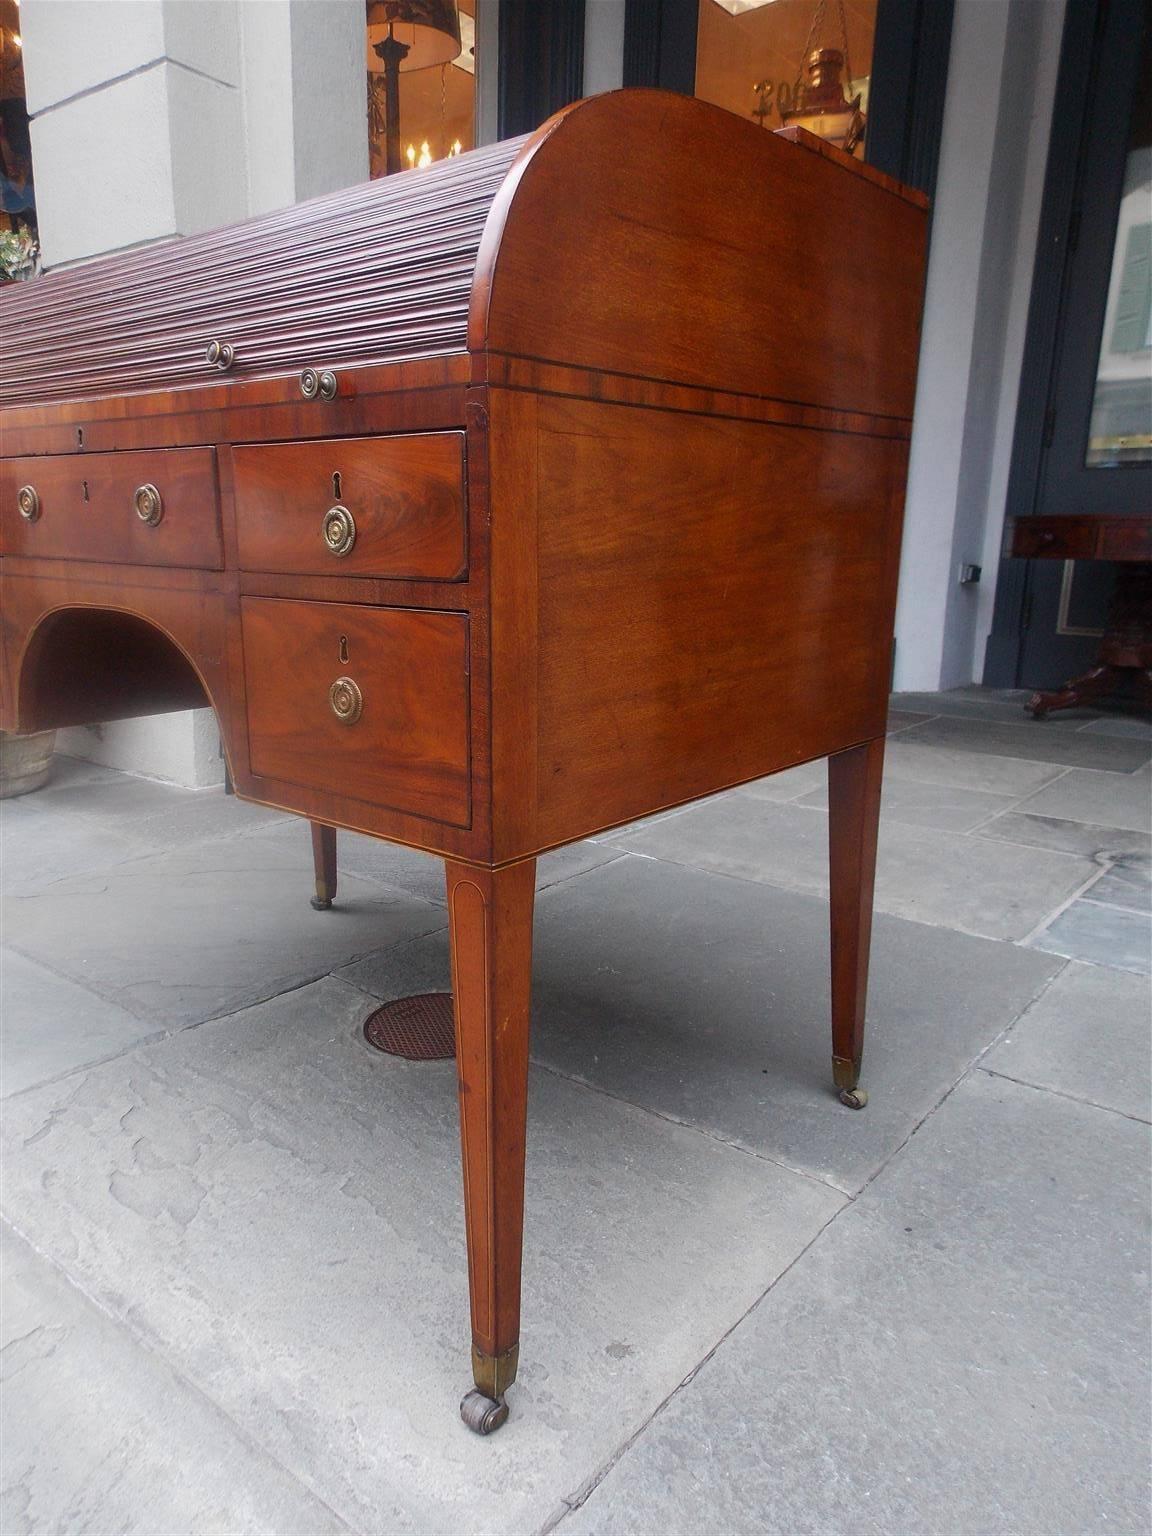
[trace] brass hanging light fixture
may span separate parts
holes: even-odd
[[[367,0],[367,64],[370,75],[382,77],[383,111],[381,115],[374,91],[370,94],[370,110],[374,117],[383,116],[387,175],[402,169],[399,110],[399,75],[403,72],[446,65],[458,57],[461,51],[461,32],[456,0]]]

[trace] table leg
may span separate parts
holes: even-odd
[[[829,820],[833,1079],[841,1101],[851,1108],[863,1108],[867,1101],[867,1092],[858,1086],[863,1046],[877,844],[885,741],[882,737],[829,757]]]
[[[311,899],[311,905],[317,910],[326,910],[331,908],[337,892],[337,857],[335,828],[312,821],[311,829],[315,877],[315,894]]]
[[[1138,699],[1146,708],[1152,701],[1149,670],[1152,665],[1152,561],[1130,561],[1119,564],[1105,632],[1102,638],[1096,662],[1087,672],[1066,682],[1061,688],[1035,692],[1024,707],[1035,719],[1042,720],[1051,712],[1085,704],[1119,691],[1128,678],[1134,683]]]
[[[479,869],[450,862],[446,865],[472,1327],[472,1363],[476,1387],[460,1404],[465,1424],[487,1435],[508,1417],[504,1393],[515,1377],[518,1363],[532,942],[535,860],[499,869]]]

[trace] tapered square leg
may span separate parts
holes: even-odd
[[[311,829],[315,877],[315,893],[310,903],[317,911],[330,909],[337,893],[337,865],[336,828],[312,822]]]
[[[859,1083],[863,1047],[875,874],[885,740],[881,738],[835,755],[829,759],[829,819],[833,1065],[834,1082],[842,1102],[852,1108],[863,1108],[868,1096]]]
[[[518,1364],[532,942],[535,860],[489,871],[451,863],[446,866],[456,1039],[472,1329],[472,1361],[476,1389],[462,1403],[462,1415],[471,1428],[487,1434],[508,1416],[503,1394],[515,1377]]]

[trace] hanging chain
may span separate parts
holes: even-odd
[[[798,72],[794,88],[796,101],[799,101],[799,94],[802,87],[807,62],[811,51],[813,40],[816,36],[822,24],[826,6],[826,0],[817,0],[808,35],[800,57]]]
[[[446,82],[449,63],[444,63],[441,67],[440,122],[440,145],[442,157],[446,157],[448,153],[445,128],[446,106]]]
[[[799,69],[794,88],[797,100],[802,87],[805,71],[814,41],[822,29],[826,11],[826,0],[817,0],[806,42],[800,58]],[[849,91],[853,77],[851,69],[848,48],[848,33],[844,0],[838,0],[838,8],[842,48],[845,64],[845,72]]]

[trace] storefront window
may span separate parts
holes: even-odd
[[[699,0],[696,66],[696,96],[743,116],[751,116],[769,130],[796,123],[862,158],[864,153],[877,0]]]
[[[1141,73],[1130,127],[1125,173],[1114,242],[1108,298],[1099,352],[1086,462],[1088,468],[1112,467],[1152,461],[1152,52],[1146,27]]]
[[[375,0],[368,4],[369,122],[370,175],[375,179],[391,172],[417,169],[475,147],[476,81],[475,0]],[[388,70],[390,47],[396,65]],[[393,129],[389,129],[390,105],[393,113]],[[389,162],[390,137],[393,142],[391,166]]]
[[[23,279],[35,275],[38,259],[37,230],[28,115],[26,105],[18,5],[15,0],[0,0],[0,282]]]

